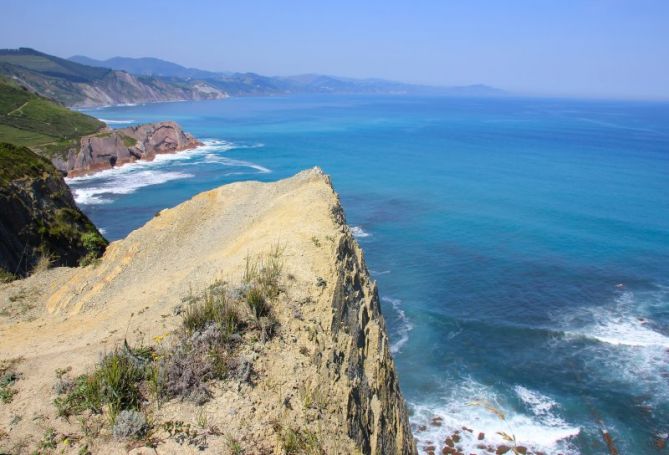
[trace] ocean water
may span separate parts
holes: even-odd
[[[330,174],[342,200],[348,220],[365,251],[368,266],[378,283],[401,383],[421,450],[431,442],[441,449],[447,436],[460,430],[460,445],[466,453],[485,453],[476,446],[501,444],[500,431],[513,435],[520,444],[545,453],[607,454],[606,431],[621,454],[658,454],[657,442],[669,434],[669,104],[541,99],[486,99],[368,96],[308,96],[300,97],[249,98],[108,108],[88,111],[114,127],[173,118],[207,144],[196,150],[69,181],[78,202],[110,239],[119,239],[151,218],[156,211],[179,203],[204,190],[238,180],[277,180],[318,164]]]

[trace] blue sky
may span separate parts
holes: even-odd
[[[249,0],[245,1],[167,0],[158,2],[116,0],[112,2],[71,1],[3,0],[0,10],[0,47],[31,47],[63,57],[80,54],[96,58],[152,56],[203,69],[231,71],[251,71],[271,75],[318,73],[357,77],[380,77],[409,82],[442,85],[488,84],[519,93],[595,97],[669,98],[669,0],[469,0],[355,1]]]

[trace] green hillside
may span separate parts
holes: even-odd
[[[28,48],[21,48],[17,50],[5,49],[0,50],[0,64],[5,64],[18,66],[44,75],[68,80],[72,82],[90,82],[104,77],[112,71],[107,68],[94,67],[80,64],[36,51]]]
[[[104,123],[92,117],[68,109],[63,106],[52,101],[34,94],[10,80],[0,77],[0,142],[6,142],[18,145],[27,146],[48,156],[64,151],[71,147],[76,146],[81,136],[94,133],[104,127]]]

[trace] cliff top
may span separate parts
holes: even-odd
[[[76,419],[60,419],[52,402],[60,397],[55,390],[56,372],[73,378],[93,370],[102,353],[115,352],[126,339],[130,346],[150,347],[156,356],[166,359],[174,355],[174,334],[184,323],[183,311],[190,315],[189,299],[220,284],[249,300],[249,288],[244,286],[250,263],[272,252],[281,262],[277,296],[271,300],[267,318],[247,319],[226,343],[226,354],[235,358],[225,379],[207,382],[208,401],[201,405],[189,399],[168,399],[159,406],[150,398],[140,408],[152,423],[151,435],[164,453],[183,453],[186,443],[173,435],[187,423],[212,453],[234,453],[235,447],[250,453],[302,453],[407,453],[415,450],[393,367],[374,283],[369,278],[360,249],[345,225],[338,198],[326,176],[317,168],[276,183],[243,182],[228,185],[198,195],[175,208],[167,209],[123,240],[111,243],[99,263],[80,269],[57,268],[0,287],[0,305],[9,311],[0,314],[0,358],[18,379],[12,383],[11,403],[0,407],[0,427],[11,435],[1,446],[24,441],[26,447],[35,447],[43,437],[49,437],[57,448],[75,451],[86,441],[93,453],[123,453],[136,447],[126,440],[114,439],[104,417],[84,412],[89,425],[101,421],[97,438],[87,440]],[[65,446],[63,434],[74,440],[80,442]]]

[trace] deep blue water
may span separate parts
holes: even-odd
[[[441,446],[447,433],[465,426],[474,430],[472,437],[464,430],[466,453],[478,453],[476,437],[482,430],[487,441],[499,441],[495,431],[513,433],[521,443],[549,453],[608,454],[601,431],[609,431],[621,454],[656,454],[655,442],[669,432],[669,104],[539,99],[487,99],[339,96],[244,98],[205,102],[159,104],[96,110],[89,113],[107,120],[141,122],[174,119],[198,137],[212,139],[204,148],[70,182],[83,208],[111,239],[119,239],[151,218],[157,210],[178,204],[197,193],[235,180],[277,180],[317,164],[330,174],[378,284],[404,393],[410,403],[415,426],[426,424],[428,430],[417,432],[421,447],[429,440]],[[484,407],[486,403],[506,413],[504,422]],[[429,424],[435,414],[445,419],[442,427]]]

